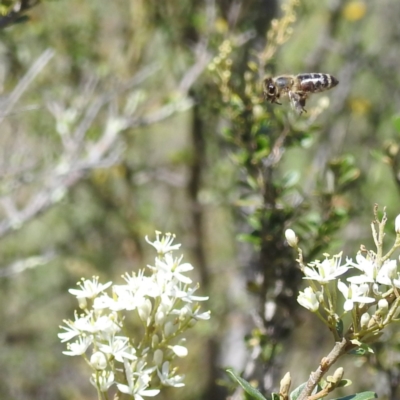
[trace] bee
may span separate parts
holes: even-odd
[[[331,89],[336,86],[339,82],[336,78],[331,75],[323,73],[304,73],[296,75],[283,75],[275,77],[269,77],[264,79],[263,84],[263,89],[266,100],[272,103],[281,104],[278,100],[279,100],[281,96],[288,96],[293,109],[299,113],[306,112],[305,108],[306,101],[309,95]]]

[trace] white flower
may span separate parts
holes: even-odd
[[[67,343],[67,347],[69,351],[64,351],[63,354],[70,356],[79,356],[85,353],[86,351],[93,341],[93,337],[91,335],[89,336],[83,336],[79,337],[77,341],[72,343]]]
[[[348,264],[362,271],[363,275],[354,276],[347,279],[349,282],[358,284],[367,283],[374,283],[376,280],[378,272],[378,269],[374,258],[368,257],[366,258],[359,252],[356,257],[357,263],[354,263],[350,260],[348,260]]]
[[[392,285],[392,281],[396,278],[397,272],[397,264],[396,260],[387,260],[382,266],[378,272],[376,280],[379,283],[386,285]]]
[[[180,309],[175,309],[171,311],[171,314],[179,315],[179,319],[180,321],[184,321],[189,319],[202,320],[206,320],[210,319],[210,311],[205,311],[207,312],[200,313],[200,307],[198,304],[194,303],[187,303]]]
[[[353,309],[355,303],[371,303],[375,301],[375,299],[364,295],[368,292],[369,288],[367,284],[360,285],[360,286],[352,283],[348,286],[344,283],[339,280],[338,283],[338,288],[342,293],[345,298],[344,309],[345,311],[349,311]]]
[[[104,315],[96,319],[94,318],[88,318],[92,315],[88,315],[87,317],[81,318],[75,322],[75,327],[83,332],[94,333],[100,333],[104,336],[112,335],[116,333],[121,329],[115,321],[112,315]]]
[[[317,297],[315,293],[311,287],[307,287],[302,293],[300,290],[297,300],[300,305],[313,312],[317,311],[319,307],[319,302]]]
[[[79,299],[80,298],[89,298],[91,299],[95,297],[100,293],[109,287],[112,283],[113,282],[109,282],[105,284],[99,284],[98,281],[99,277],[93,277],[93,281],[82,279],[82,283],[78,283],[78,286],[82,287],[81,288],[81,290],[75,289],[69,289],[69,292],[74,295]]]
[[[128,394],[136,400],[156,396],[160,391],[157,387],[164,386],[183,387],[183,377],[176,374],[170,363],[174,358],[187,356],[188,350],[184,345],[184,339],[177,343],[175,339],[199,320],[210,318],[210,312],[201,312],[199,302],[207,300],[208,297],[194,295],[200,285],[189,286],[193,281],[185,274],[194,268],[190,263],[182,263],[183,256],[177,258],[172,256],[171,252],[180,248],[180,244],[173,244],[174,236],[170,234],[162,235],[157,231],[155,242],[145,239],[157,250],[158,255],[155,259],[155,266],[150,266],[151,272],[147,269],[123,276],[124,284],[112,286],[112,295],[105,292],[113,283],[99,284],[97,276],[90,280],[81,279],[78,289],[69,289],[70,293],[77,297],[84,313],[75,313],[75,321],[65,321],[62,330],[58,335],[62,342],[75,341],[67,345],[66,355],[82,355],[94,371],[90,379],[91,383],[100,391],[106,391],[115,383],[121,393]],[[143,328],[131,335],[133,327],[139,322]],[[115,382],[114,378],[120,376],[124,373],[123,381]],[[131,333],[126,337],[121,335],[121,330]],[[136,342],[140,349],[140,357],[135,350]],[[153,377],[157,382],[152,382]]]
[[[115,301],[106,294],[102,294],[101,296],[95,298],[93,302],[93,309],[96,310],[101,310],[109,308],[110,310],[115,303]]]
[[[128,344],[129,338],[121,336],[114,336],[108,339],[108,344],[99,344],[99,348],[103,353],[111,355],[119,362],[123,362],[124,359],[133,360],[137,359],[136,354],[135,356],[136,350]]]
[[[326,283],[331,280],[335,280],[339,276],[347,272],[348,268],[347,264],[340,266],[341,260],[341,254],[335,255],[331,258],[327,258],[321,262],[317,260],[309,264],[310,267],[305,267],[304,271],[305,275],[306,275],[304,279],[308,279],[315,280],[322,284]]]
[[[198,283],[195,287],[191,288],[189,288],[185,291],[180,291],[177,295],[176,297],[178,297],[182,299],[183,301],[191,303],[194,301],[205,301],[209,299],[209,297],[207,296],[195,296],[193,295],[195,292],[199,287]]]
[[[81,334],[81,330],[75,325],[76,321],[81,318],[78,318],[77,314],[75,314],[75,323],[72,321],[64,320],[64,322],[67,326],[68,327],[60,326],[60,328],[65,330],[66,332],[59,333],[58,336],[61,340],[61,342],[65,342],[70,340],[76,336],[80,335]]]
[[[206,312],[199,314],[193,316],[194,319],[197,320],[209,320],[211,316],[211,311],[206,311]]]
[[[144,275],[144,271],[140,270],[137,275],[136,275],[133,271],[131,276],[127,273],[121,277],[127,282],[128,287],[132,292],[136,292],[137,291],[142,287],[142,280],[147,278]],[[114,288],[118,286],[114,285]]]
[[[97,388],[102,392],[106,392],[112,385],[114,382],[114,373],[111,371],[103,371],[96,373],[92,374],[91,378],[90,379],[91,384]]]
[[[178,387],[182,387],[186,385],[182,382],[184,378],[184,376],[175,375],[175,377],[172,372],[170,375],[169,368],[170,363],[168,361],[164,362],[162,366],[162,370],[157,369],[157,373],[162,384],[166,386]]]
[[[161,390],[156,389],[151,390],[147,389],[149,387],[150,377],[148,374],[142,372],[138,377],[135,382],[132,368],[127,360],[124,360],[124,364],[127,383],[127,385],[123,384],[117,384],[118,389],[123,393],[129,394],[134,397],[135,400],[143,400],[143,396],[146,397],[153,397],[157,395]]]
[[[120,287],[121,290],[129,291],[136,297],[141,297],[146,296],[155,297],[159,296],[162,292],[157,282],[156,283],[153,277],[144,276],[144,270],[140,270],[138,275],[132,274],[132,276],[126,273],[123,277],[128,284]],[[119,286],[115,285],[113,289],[115,289]],[[154,268],[151,269],[155,270]]]
[[[161,232],[156,231],[156,240],[153,242],[150,241],[147,236],[145,237],[146,241],[156,249],[158,254],[160,255],[164,255],[172,251],[176,250],[180,248],[181,244],[177,244],[173,245],[172,244],[175,238],[175,235],[168,233],[161,237],[161,240],[160,238]]]
[[[191,264],[187,263],[180,264],[181,259],[182,261],[183,255],[178,259],[174,259],[171,254],[166,254],[163,259],[156,258],[155,265],[156,269],[162,272],[166,275],[168,280],[170,280],[173,278],[177,279],[177,280],[186,284],[191,284],[192,280],[184,275],[182,274],[193,269],[194,268]]]
[[[119,311],[124,310],[131,311],[137,309],[138,305],[143,304],[145,292],[139,289],[135,291],[131,290],[128,285],[114,285],[113,289],[116,299],[113,303],[110,304],[109,308],[114,311]]]

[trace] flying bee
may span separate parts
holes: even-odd
[[[323,73],[303,73],[296,75],[283,75],[271,78],[271,77],[264,79],[263,84],[264,95],[267,101],[278,104],[281,96],[288,96],[292,106],[299,114],[306,112],[305,108],[306,101],[309,95],[331,89],[336,86],[339,82],[336,78],[331,75]]]

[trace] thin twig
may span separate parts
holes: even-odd
[[[312,372],[308,381],[305,387],[297,399],[298,400],[307,400],[321,379],[326,373],[329,369],[341,356],[345,354],[348,350],[349,345],[353,345],[348,341],[348,339],[344,337],[340,342],[337,342],[331,351],[328,356],[322,359],[320,364],[316,371]]]
[[[4,119],[10,112],[31,83],[47,64],[54,55],[55,53],[53,49],[48,49],[43,52],[31,67],[25,75],[18,83],[7,99],[5,106],[0,115],[0,125]]]

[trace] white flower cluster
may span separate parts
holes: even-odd
[[[124,285],[100,284],[97,277],[79,282],[80,289],[69,289],[70,293],[77,297],[82,314],[75,313],[75,320],[64,320],[63,332],[58,335],[62,342],[69,342],[64,354],[72,356],[82,355],[93,370],[90,380],[99,392],[105,392],[115,383],[119,391],[133,396],[136,400],[157,395],[162,386],[184,387],[183,378],[171,364],[175,357],[183,357],[188,354],[182,337],[178,342],[179,336],[199,320],[209,320],[210,312],[200,312],[199,301],[205,301],[209,297],[194,296],[199,285],[191,286],[192,280],[184,274],[194,268],[190,263],[181,263],[182,257],[174,259],[172,252],[180,248],[180,244],[173,245],[174,235],[169,234],[163,235],[156,231],[156,240],[152,242],[145,238],[157,251],[154,265],[148,267],[150,274],[146,275],[144,269],[133,275],[123,275]],[[105,292],[110,286],[112,291],[111,296]]]
[[[400,274],[397,270],[397,264],[395,260],[387,260],[378,268],[375,255],[371,252],[365,257],[360,253],[357,254],[355,264],[351,259],[347,259],[345,264],[341,266],[341,253],[330,258],[326,254],[326,259],[321,262],[317,260],[309,264],[304,269],[305,279],[316,281],[320,284],[320,290],[316,290],[316,285],[306,288],[304,292],[300,292],[298,298],[298,302],[304,307],[311,311],[316,312],[323,301],[323,294],[329,295],[328,290],[333,291],[327,284],[331,281],[336,283],[337,287],[344,297],[344,302],[343,307],[345,312],[353,310],[355,303],[359,303],[364,304],[377,302],[383,298],[383,294],[392,287],[400,288]],[[348,284],[337,278],[345,274],[351,268],[360,274],[346,278]]]
[[[298,260],[305,279],[310,282],[310,286],[300,293],[297,299],[300,305],[313,312],[325,323],[334,334],[336,340],[340,340],[343,324],[342,316],[351,311],[351,323],[347,331],[353,340],[367,340],[371,343],[378,338],[382,329],[392,322],[399,321],[398,316],[400,312],[400,274],[397,261],[391,257],[396,250],[400,249],[400,216],[396,217],[395,224],[396,240],[389,251],[384,255],[383,248],[384,227],[387,221],[386,212],[380,221],[376,216],[375,222],[371,224],[374,241],[376,245],[377,251],[368,250],[363,246],[362,251],[358,252],[355,262],[348,258],[343,264],[341,253],[332,257],[326,254],[323,261],[317,260],[307,265],[303,263],[303,254],[298,245],[298,239],[294,231],[288,229],[285,234],[287,243],[298,251],[299,256]]]

